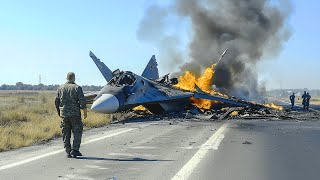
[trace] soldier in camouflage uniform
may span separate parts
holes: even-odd
[[[82,109],[84,114],[84,118],[88,117],[87,116],[86,101],[81,87],[75,84],[75,74],[71,72],[67,74],[67,83],[58,88],[57,94],[56,96],[55,103],[57,110],[58,114],[62,119],[61,125],[64,145],[68,158],[73,157],[82,156],[79,150],[81,142],[83,127],[80,109]],[[71,131],[73,134],[73,144],[71,149],[70,137],[71,139]]]

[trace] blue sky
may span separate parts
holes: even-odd
[[[106,1],[102,0],[90,1],[80,0],[66,1],[60,0],[52,1],[32,0],[26,1],[11,0],[1,2],[0,9],[0,59],[1,63],[0,78],[0,84],[14,84],[20,82],[31,84],[38,84],[38,75],[41,75],[43,84],[63,84],[67,72],[72,71],[76,73],[78,84],[82,85],[87,84],[104,85],[105,81],[89,57],[89,50],[91,50],[112,69],[130,70],[138,74],[142,72],[151,55],[158,55],[158,48],[144,42],[137,40],[136,32],[145,10],[150,5],[148,0],[123,1]],[[301,88],[320,89],[320,75],[318,58],[320,57],[319,42],[320,25],[316,22],[320,17],[319,8],[320,2],[308,0],[304,1],[292,0],[294,8],[290,21],[292,35],[290,39],[285,45],[279,57],[268,60],[258,66],[260,80],[266,83],[268,88]],[[160,66],[160,74],[168,73],[166,69],[161,68],[161,59],[157,59]]]

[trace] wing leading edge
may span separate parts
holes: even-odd
[[[110,81],[112,78],[113,77],[112,72],[104,63],[99,60],[101,59],[98,59],[90,50],[90,53],[89,54],[92,59],[100,71],[103,76],[106,80],[106,81]]]

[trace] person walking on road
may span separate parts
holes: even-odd
[[[75,83],[75,75],[72,71],[67,74],[67,82],[58,88],[55,100],[55,104],[58,114],[62,119],[61,126],[64,145],[65,150],[68,158],[75,157],[83,155],[79,152],[81,141],[83,130],[83,126],[80,109],[82,109],[84,118],[85,119],[87,118],[87,114],[86,101],[84,97],[83,91],[81,87]],[[73,134],[73,141],[72,148],[70,141],[71,135],[71,131]]]
[[[295,100],[295,93],[293,93],[289,98],[292,106],[291,107],[292,111],[294,106]]]

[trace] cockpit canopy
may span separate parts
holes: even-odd
[[[121,71],[117,69],[113,73],[113,77],[108,83],[108,85],[114,86],[118,86],[133,85],[136,80],[136,79],[132,72],[128,71]]]

